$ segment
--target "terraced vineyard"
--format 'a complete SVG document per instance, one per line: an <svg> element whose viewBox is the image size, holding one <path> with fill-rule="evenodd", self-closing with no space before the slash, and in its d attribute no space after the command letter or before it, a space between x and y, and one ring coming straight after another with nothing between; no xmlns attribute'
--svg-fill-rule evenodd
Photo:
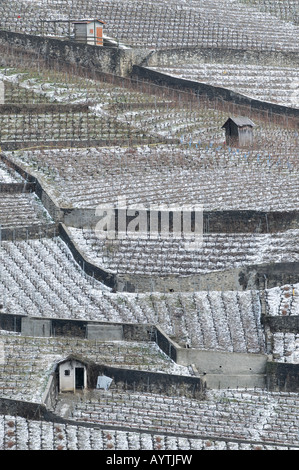
<svg viewBox="0 0 299 470"><path fill-rule="evenodd" d="M100 4L94 0L84 4L76 0L71 2L63 0L42 0L38 1L20 2L11 1L9 5L5 4L1 5L1 24L3 28L15 31L24 31L28 34L45 34L56 37L69 37L68 19L92 17L103 18L106 24L104 33L109 37L115 38L128 46L153 48L170 47L189 47L193 46L210 47L225 47L243 49L284 50L298 50L298 26L294 23L296 16L293 12L293 6L289 1L285 8L288 15L283 15L283 20L272 14L268 13L269 9L262 10L252 7L247 2L246 9L241 1L227 0L223 1L201 0L189 0L183 4L179 1L174 4L168 0L161 0L157 2L135 1L131 0L124 3L120 1L105 1ZM11 16L11 8L19 13L17 18ZM55 19L57 23L50 22Z"/></svg>
<svg viewBox="0 0 299 470"><path fill-rule="evenodd" d="M50 194L64 207L95 208L101 204L117 205L119 198L125 198L128 206L141 204L146 207L150 205L201 204L205 210L275 210L290 210L298 208L298 160L296 156L296 137L290 133L289 145L290 149L269 151L266 146L264 150L246 150L232 149L218 144L208 145L186 139L182 144L169 146L142 146L134 148L116 147L108 149L102 148L50 150L7 153L13 160L29 171L36 171L49 182L48 186Z"/></svg>
<svg viewBox="0 0 299 470"><path fill-rule="evenodd" d="M184 65L168 67L149 67L164 74L165 74L189 80L207 83L214 86L227 88L252 98L260 100L297 108L299 107L299 72L298 68L292 67L239 64L199 63L185 63Z"/></svg>
<svg viewBox="0 0 299 470"><path fill-rule="evenodd" d="M298 62L299 28L297 3L292 0L178 0L174 1L112 0L81 2L77 0L11 0L0 3L0 81L4 88L0 109L0 346L0 450L112 450L161 452L211 450L298 450L299 279L298 270L298 204L299 176L298 153ZM205 213L201 244L191 250L184 236L143 235L142 220L124 237L108 239L107 230L97 231L98 209L117 209L119 203L135 211L200 207ZM71 20L95 16L105 21L103 39L116 41L103 49L103 63L95 57L102 52L89 45L82 62L82 43L75 48ZM226 144L223 124L235 112L254 120L252 145L240 149ZM61 364L69 364L65 379L80 362L87 380L73 386L74 393L63 393ZM167 86L167 81L141 80L132 65L147 66L144 75L156 72L180 78L180 89ZM233 92L225 103L215 91L221 87L245 96L246 107L235 102ZM208 84L203 94L186 90L184 80ZM101 373L112 380L105 389L94 386ZM87 67L88 51L97 52ZM68 49L68 61L60 61ZM123 76L113 75L118 66Z"/></svg>

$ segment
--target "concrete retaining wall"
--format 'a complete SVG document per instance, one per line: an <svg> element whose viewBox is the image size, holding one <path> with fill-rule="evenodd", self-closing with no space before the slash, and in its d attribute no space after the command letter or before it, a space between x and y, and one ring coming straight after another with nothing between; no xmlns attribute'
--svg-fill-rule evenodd
<svg viewBox="0 0 299 470"><path fill-rule="evenodd" d="M83 44L73 41L24 34L7 31L0 31L0 45L9 45L20 50L22 48L25 52L35 54L37 58L40 57L44 59L48 62L53 61L57 61L63 64L69 64L75 66L83 66L89 69L94 68L105 73L114 74L121 76L128 76L132 69L133 64L141 62L148 54L150 50L144 49L124 49L99 47L91 45Z"/></svg>
<svg viewBox="0 0 299 470"><path fill-rule="evenodd" d="M25 183L0 183L0 193L7 193L11 194L24 193L34 192L35 188L35 184L33 183L23 182Z"/></svg>
<svg viewBox="0 0 299 470"><path fill-rule="evenodd" d="M56 113L87 113L89 108L88 104L71 104L51 103L47 104L43 103L37 103L35 104L0 104L0 115L3 114L7 115L8 114L16 115L19 114L33 114Z"/></svg>
<svg viewBox="0 0 299 470"><path fill-rule="evenodd" d="M273 211L269 212L265 211L245 210L221 210L209 211L203 209L203 229L204 233L275 233L287 230L295 229L299 229L299 212L295 210L289 211ZM95 208L61 208L62 215L60 219L65 225L76 228L88 228L93 229L101 218L95 214ZM116 228L118 223L118 210L115 208L115 222ZM149 221L149 210L146 217Z"/></svg>
<svg viewBox="0 0 299 470"><path fill-rule="evenodd" d="M264 326L269 328L272 333L279 332L288 333L299 334L299 315L277 316L272 316L264 315L262 319Z"/></svg>
<svg viewBox="0 0 299 470"><path fill-rule="evenodd" d="M267 356L260 354L231 353L225 352L203 351L193 349L184 349L182 348L177 351L177 362L182 365L194 364L199 374L207 387L212 389L232 387L255 387L264 388L266 384L266 372Z"/></svg>
<svg viewBox="0 0 299 470"><path fill-rule="evenodd" d="M16 241L32 239L45 238L52 238L58 234L59 229L58 224L52 223L47 224L42 224L27 226L12 228L1 228L1 237L2 241Z"/></svg>
<svg viewBox="0 0 299 470"><path fill-rule="evenodd" d="M293 364L274 362L268 361L266 370L267 376L267 386L269 390L276 391L286 392L297 393L299 392L299 364Z"/></svg>
<svg viewBox="0 0 299 470"><path fill-rule="evenodd" d="M299 67L299 57L297 52L285 51L262 51L219 48L209 47L205 48L195 47L181 47L166 49L157 49L150 52L147 56L140 64L145 67L153 67L179 65L191 64L217 62L227 64L238 64L243 63L253 65L259 65L263 64L269 66Z"/></svg>
<svg viewBox="0 0 299 470"><path fill-rule="evenodd" d="M289 263L279 263L255 265L250 265L237 268L192 275L187 276L179 275L152 276L148 275L123 275L117 274L115 278L115 287L117 291L140 292L182 292L206 290L214 290L218 291L235 290L239 291L246 290L258 290L275 287L281 285L299 282L299 262Z"/></svg>

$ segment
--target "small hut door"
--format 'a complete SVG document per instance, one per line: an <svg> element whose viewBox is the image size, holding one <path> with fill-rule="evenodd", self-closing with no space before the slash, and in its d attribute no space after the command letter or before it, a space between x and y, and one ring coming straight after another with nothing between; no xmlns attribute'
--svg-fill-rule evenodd
<svg viewBox="0 0 299 470"><path fill-rule="evenodd" d="M97 27L96 30L96 41L97 45L103 45L103 44L102 28L101 27Z"/></svg>
<svg viewBox="0 0 299 470"><path fill-rule="evenodd" d="M78 389L83 389L84 387L84 368L82 367L76 367L75 370L75 388Z"/></svg>

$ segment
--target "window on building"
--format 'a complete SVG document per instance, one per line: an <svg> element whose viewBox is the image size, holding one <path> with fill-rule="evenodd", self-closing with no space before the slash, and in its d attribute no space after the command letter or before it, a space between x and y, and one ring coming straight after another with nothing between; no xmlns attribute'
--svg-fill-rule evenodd
<svg viewBox="0 0 299 470"><path fill-rule="evenodd" d="M65 370L64 373L65 376L70 376L70 370Z"/></svg>

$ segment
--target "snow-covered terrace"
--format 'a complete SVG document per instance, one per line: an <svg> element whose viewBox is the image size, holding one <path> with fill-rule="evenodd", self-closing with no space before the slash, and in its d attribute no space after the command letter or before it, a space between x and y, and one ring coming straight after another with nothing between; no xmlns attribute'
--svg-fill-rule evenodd
<svg viewBox="0 0 299 470"><path fill-rule="evenodd" d="M248 48L278 50L296 50L298 31L298 27L294 23L285 21L265 11L261 11L253 5L245 4L241 1L231 0L222 1L202 0L176 1L164 0L159 2L130 0L126 2L106 0L101 2L100 8L97 0L92 0L85 4L76 0L66 2L62 0L49 2L45 0L33 1L19 1L11 0L9 4L2 3L0 12L2 25L6 29L26 32L28 34L44 34L51 36L57 36L68 37L68 25L65 20L76 18L93 17L104 18L106 24L104 33L129 45L144 47L173 47L190 46L213 47ZM47 21L60 19L65 21L55 24ZM12 11L18 12L18 17L12 15ZM47 22L42 27L42 20L46 18Z"/></svg>
<svg viewBox="0 0 299 470"><path fill-rule="evenodd" d="M175 436L166 435L162 428L155 432L127 431L114 430L110 428L86 427L79 424L65 424L52 422L36 421L16 416L2 415L0 419L0 438L3 443L3 450L89 450L116 451L120 450L129 451L185 451L196 451L227 450L243 451L256 450L296 450L298 447L284 441L277 444L273 443L246 441L221 438L213 439L209 436L199 438L185 437L181 435ZM270 403L278 402L276 398L270 394L263 397L269 404L268 416L270 413ZM211 407L213 408L213 400L211 396ZM252 432L256 434L253 428Z"/></svg>
<svg viewBox="0 0 299 470"><path fill-rule="evenodd" d="M295 396L269 394L259 390L239 391L234 390L219 392L208 392L207 399L202 401L197 401L183 398L161 397L151 395L129 394L120 394L116 396L111 392L91 395L84 403L78 402L73 405L72 417L79 421L84 421L104 424L109 423L104 416L108 416L115 424L126 425L130 423L132 430L139 427L154 431L157 425L162 427L165 431L198 436L203 436L209 433L210 439L217 438L236 439L241 440L283 443L297 445L297 436L298 416L292 411L298 408L298 403Z"/></svg>
<svg viewBox="0 0 299 470"><path fill-rule="evenodd" d="M74 261L68 247L59 239L30 240L26 242L2 242L2 264L1 295L3 306L2 313L25 315L35 317L73 319L123 323L157 324L169 335L184 346L187 342L191 347L209 350L261 353L264 349L264 341L260 317L260 305L258 292L205 292L160 294L156 293L140 294L112 293L102 284L85 274Z"/></svg>
<svg viewBox="0 0 299 470"><path fill-rule="evenodd" d="M53 337L49 338L21 336L1 331L0 336L1 351L4 358L0 365L1 376L0 383L0 397L17 399L37 403L42 402L48 381L57 363L71 354L75 354L93 361L98 364L120 368L183 375L192 375L188 367L180 366L175 363L159 349L156 343L120 342L99 342L77 338Z"/></svg>
<svg viewBox="0 0 299 470"><path fill-rule="evenodd" d="M2 192L0 200L0 224L2 229L35 226L46 224L52 224L53 221L41 203L40 199L35 194L29 193L8 193Z"/></svg>
<svg viewBox="0 0 299 470"><path fill-rule="evenodd" d="M170 66L150 67L150 69L169 75L188 80L206 83L218 87L226 88L258 100L274 103L295 108L299 108L299 69L294 67L271 66L240 64L194 63L187 63L177 66Z"/></svg>
<svg viewBox="0 0 299 470"><path fill-rule="evenodd" d="M139 237L137 232L122 239L108 240L105 236L105 232L98 232L93 229L79 229L69 228L72 238L85 256L96 265L115 273L123 273L157 275L177 274L186 275L231 269L237 267L256 264L299 261L297 250L298 230L291 230L284 232L272 234L249 234L243 233L233 234L219 233L203 234L200 240L199 247L190 248L187 240L181 238L147 236L147 238Z"/></svg>
<svg viewBox="0 0 299 470"><path fill-rule="evenodd" d="M279 152L240 150L214 145L200 145L194 140L191 145L188 138L180 145L141 146L129 149L125 147L32 151L6 152L8 157L27 170L48 180L47 190L62 207L95 208L102 204L116 205L120 198L125 198L128 206L141 204L146 207L156 204L201 204L204 210L298 210L298 162L295 140L293 147L288 149L282 146Z"/></svg>
<svg viewBox="0 0 299 470"><path fill-rule="evenodd" d="M14 170L9 168L5 163L0 160L0 185L3 185L13 183L19 183L24 182L24 181L20 175L15 171Z"/></svg>

